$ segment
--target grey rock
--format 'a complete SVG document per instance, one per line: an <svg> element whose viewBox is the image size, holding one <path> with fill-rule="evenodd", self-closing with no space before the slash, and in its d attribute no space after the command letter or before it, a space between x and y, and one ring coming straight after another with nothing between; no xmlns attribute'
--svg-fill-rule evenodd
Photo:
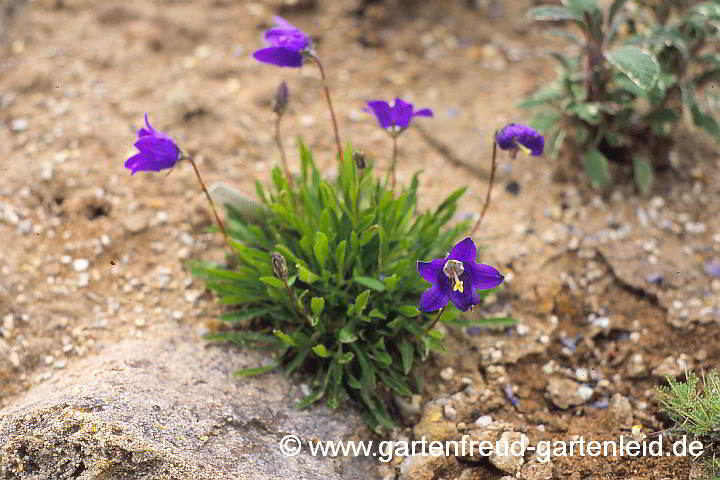
<svg viewBox="0 0 720 480"><path fill-rule="evenodd" d="M96 356L79 361L26 393L0 412L0 477L16 479L159 479L358 479L377 478L372 458L310 456L307 441L363 439L352 436L367 432L356 412L349 410L334 412L324 407L298 410L293 406L300 394L291 381L279 373L247 378L233 378L232 372L241 368L267 363L270 359L216 345L209 345L202 339L189 334L170 333L166 335L156 332L152 340L128 340L108 348ZM303 446L299 456L283 457L279 446L284 435L298 436Z"/></svg>
<svg viewBox="0 0 720 480"><path fill-rule="evenodd" d="M493 450L489 458L490 463L505 473L516 474L520 469L524 462L524 456L526 449L529 444L529 438L524 433L516 432L503 432L500 436L498 442L503 445L501 448Z"/></svg>
<svg viewBox="0 0 720 480"><path fill-rule="evenodd" d="M592 389L588 390L587 386L579 384L572 380L555 377L551 377L546 387L546 397L558 407L564 409L582 404L591 398L593 393Z"/></svg>

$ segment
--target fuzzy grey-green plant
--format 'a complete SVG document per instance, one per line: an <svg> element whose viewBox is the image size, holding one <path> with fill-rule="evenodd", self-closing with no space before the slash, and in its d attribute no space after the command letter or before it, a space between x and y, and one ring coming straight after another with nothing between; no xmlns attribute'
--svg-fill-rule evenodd
<svg viewBox="0 0 720 480"><path fill-rule="evenodd" d="M711 447L720 441L720 371L714 370L701 379L695 374L691 372L687 373L685 381L679 381L672 377L667 377L668 386L657 387L656 397L663 411L675 424L672 429L676 433L691 435L702 442L706 446L707 459L706 464L709 472L716 478L720 478L720 463ZM707 450L708 445L712 450Z"/></svg>
<svg viewBox="0 0 720 480"><path fill-rule="evenodd" d="M563 5L545 5L530 9L529 16L534 20L546 22L564 22L575 28L547 30L568 43L574 53L551 52L551 57L558 62L558 76L555 81L537 91L519 105L525 108L533 108L536 112L531 124L547 135L547 151L551 157L556 157L564 145L569 145L573 153L582 163L593 186L602 190L613 182L609 161L628 166L639 191L646 194L651 189L655 171L670 166L668 154L673 141L674 126L685 117L720 141L720 124L717 118L719 101L713 85L720 79L720 2L666 1L614 0L605 11L597 0L563 0Z"/></svg>

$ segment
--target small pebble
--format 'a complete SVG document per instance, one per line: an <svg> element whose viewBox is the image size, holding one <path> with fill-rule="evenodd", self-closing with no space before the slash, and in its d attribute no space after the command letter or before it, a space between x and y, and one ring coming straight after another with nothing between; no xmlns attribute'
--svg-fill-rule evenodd
<svg viewBox="0 0 720 480"><path fill-rule="evenodd" d="M483 416L478 417L475 422L475 426L476 425L480 427L486 427L493 423L493 420L491 416L487 415L483 415Z"/></svg>
<svg viewBox="0 0 720 480"><path fill-rule="evenodd" d="M453 368L451 367L447 367L440 372L440 377L444 380L449 381L453 379L455 373Z"/></svg>
<svg viewBox="0 0 720 480"><path fill-rule="evenodd" d="M72 264L73 268L76 272L83 272L87 270L90 264L90 260L83 258L80 258L73 260Z"/></svg>
<svg viewBox="0 0 720 480"><path fill-rule="evenodd" d="M29 123L27 119L25 118L18 118L11 121L11 130L15 132L21 132L27 130Z"/></svg>
<svg viewBox="0 0 720 480"><path fill-rule="evenodd" d="M450 420L454 420L457 416L457 410L449 404L448 404L443 407L445 417Z"/></svg>

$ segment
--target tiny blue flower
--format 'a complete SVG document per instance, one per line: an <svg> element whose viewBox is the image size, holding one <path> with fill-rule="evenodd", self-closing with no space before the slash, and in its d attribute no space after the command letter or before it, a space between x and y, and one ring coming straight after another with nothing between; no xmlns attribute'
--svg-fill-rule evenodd
<svg viewBox="0 0 720 480"><path fill-rule="evenodd" d="M274 18L277 26L265 32L264 39L269 47L257 51L253 53L253 57L258 61L282 67L298 68L303 65L305 58L305 53L310 52L311 46L311 40L309 36L279 16Z"/></svg>
<svg viewBox="0 0 720 480"><path fill-rule="evenodd" d="M515 154L520 151L533 156L538 156L542 155L544 148L544 137L539 133L530 127L525 125L512 123L505 127L496 134L496 141L499 148L504 150L508 150Z"/></svg>
<svg viewBox="0 0 720 480"><path fill-rule="evenodd" d="M137 140L134 145L139 152L131 157L125 162L124 166L131 170L131 175L133 175L138 171L158 171L174 167L177 162L181 157L181 151L174 141L164 133L155 130L149 122L148 115L146 112L145 117L145 128L140 128L137 134Z"/></svg>
<svg viewBox="0 0 720 480"><path fill-rule="evenodd" d="M412 119L417 116L432 117L434 113L429 108L425 108L415 111L412 103L406 102L399 98L396 98L392 107L385 101L377 100L368 102L365 111L374 114L380 126L385 129L390 129L391 133L398 133L408 128Z"/></svg>
<svg viewBox="0 0 720 480"><path fill-rule="evenodd" d="M450 253L444 258L436 259L429 262L417 261L417 271L424 279L433 285L423 293L419 303L419 309L425 312L438 310L445 307L451 301L460 311L466 311L481 301L475 290L485 290L495 288L504 281L504 276L496 269L489 265L476 263L476 247L471 238L467 237L455 245Z"/></svg>

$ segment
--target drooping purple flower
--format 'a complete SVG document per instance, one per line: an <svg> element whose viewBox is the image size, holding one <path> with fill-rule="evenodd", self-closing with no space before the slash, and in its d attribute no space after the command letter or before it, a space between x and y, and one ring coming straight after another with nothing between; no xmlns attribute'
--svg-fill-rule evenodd
<svg viewBox="0 0 720 480"><path fill-rule="evenodd" d="M391 133L397 133L408 128L413 118L417 116L432 117L434 113L429 108L425 108L418 110L414 110L413 104L406 102L399 98L395 98L392 108L388 102L380 100L371 101L367 102L367 106L364 111L374 114L380 126L385 129L391 129Z"/></svg>
<svg viewBox="0 0 720 480"><path fill-rule="evenodd" d="M140 171L159 171L173 167L181 157L181 151L174 141L164 133L155 130L150 123L146 112L145 117L145 127L139 129L137 133L137 139L134 145L139 152L131 157L125 162L124 166L131 170L131 176Z"/></svg>
<svg viewBox="0 0 720 480"><path fill-rule="evenodd" d="M504 276L496 269L489 265L476 263L476 247L471 238L467 237L455 245L450 253L444 258L436 259L429 262L417 261L417 271L424 279L433 285L423 293L419 303L419 309L425 312L438 310L444 307L451 301L460 311L467 311L470 307L479 303L480 299L476 290L485 290L495 288L504 281Z"/></svg>
<svg viewBox="0 0 720 480"><path fill-rule="evenodd" d="M253 57L258 61L282 67L287 67L296 68L302 66L305 58L305 53L309 52L311 47L311 41L310 36L277 15L274 19L277 25L264 33L264 39L269 46L253 53Z"/></svg>
<svg viewBox="0 0 720 480"><path fill-rule="evenodd" d="M535 130L528 126L520 124L511 123L505 127L496 134L496 141L499 148L511 151L514 155L518 151L522 151L533 156L538 156L542 155L544 148L544 137Z"/></svg>

